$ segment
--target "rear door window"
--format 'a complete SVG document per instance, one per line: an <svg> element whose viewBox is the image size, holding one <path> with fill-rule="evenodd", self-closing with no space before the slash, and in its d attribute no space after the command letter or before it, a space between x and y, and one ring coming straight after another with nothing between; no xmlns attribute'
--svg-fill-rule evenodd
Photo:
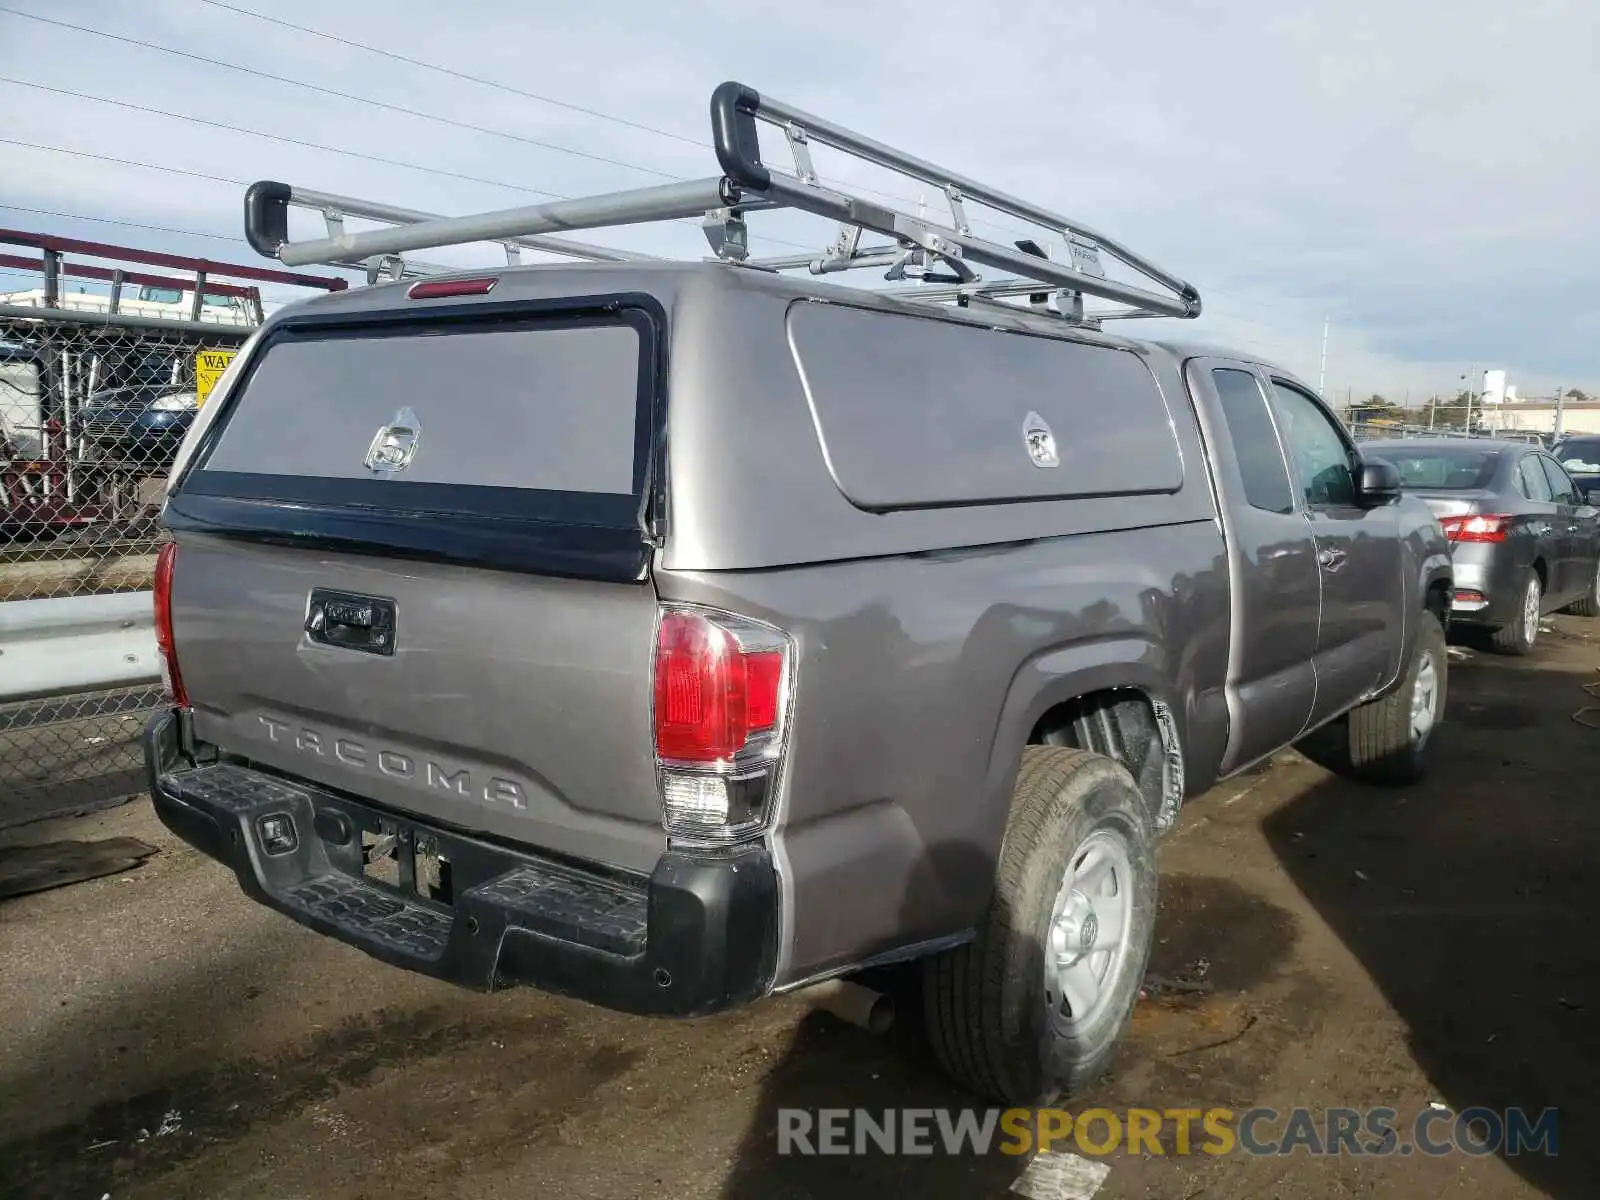
<svg viewBox="0 0 1600 1200"><path fill-rule="evenodd" d="M1527 455L1520 461L1518 470L1520 489L1527 498L1534 501L1550 502L1553 494L1549 480L1541 466L1539 455Z"/></svg>
<svg viewBox="0 0 1600 1200"><path fill-rule="evenodd" d="M1552 498L1559 504L1573 505L1578 502L1577 490L1566 470L1558 463L1544 456L1536 456L1542 464L1549 481Z"/></svg>

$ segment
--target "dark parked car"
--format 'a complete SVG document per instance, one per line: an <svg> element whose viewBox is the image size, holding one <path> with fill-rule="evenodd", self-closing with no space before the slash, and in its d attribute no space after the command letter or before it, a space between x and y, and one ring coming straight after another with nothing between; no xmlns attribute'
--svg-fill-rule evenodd
<svg viewBox="0 0 1600 1200"><path fill-rule="evenodd" d="M1452 543L1455 590L1451 623L1492 628L1496 647L1511 653L1528 654L1537 640L1540 615L1560 609L1588 616L1600 615L1600 511L1592 501L1600 495L1583 489L1552 454L1521 442L1420 439L1366 442L1364 453L1394 463L1408 492L1427 501ZM1600 454L1600 439L1591 439L1596 454ZM1600 478L1588 477L1600 488Z"/></svg>
<svg viewBox="0 0 1600 1200"><path fill-rule="evenodd" d="M81 430L102 457L164 469L171 461L194 418L197 407L191 356L168 346L121 353L107 353L98 359L96 383L81 413Z"/></svg>
<svg viewBox="0 0 1600 1200"><path fill-rule="evenodd" d="M193 421L197 407L194 389L169 384L134 386L110 389L93 394L82 412L82 430L104 455L164 468L169 464Z"/></svg>
<svg viewBox="0 0 1600 1200"><path fill-rule="evenodd" d="M1552 454L1563 466L1580 490L1600 490L1600 436L1579 436L1564 437L1552 450Z"/></svg>

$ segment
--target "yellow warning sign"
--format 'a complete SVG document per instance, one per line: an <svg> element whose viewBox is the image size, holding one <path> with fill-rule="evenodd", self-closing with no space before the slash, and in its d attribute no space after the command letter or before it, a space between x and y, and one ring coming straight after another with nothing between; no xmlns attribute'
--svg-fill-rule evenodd
<svg viewBox="0 0 1600 1200"><path fill-rule="evenodd" d="M233 360L237 352L234 348L221 350L201 350L197 352L195 360L196 394L197 407L204 405L210 393Z"/></svg>

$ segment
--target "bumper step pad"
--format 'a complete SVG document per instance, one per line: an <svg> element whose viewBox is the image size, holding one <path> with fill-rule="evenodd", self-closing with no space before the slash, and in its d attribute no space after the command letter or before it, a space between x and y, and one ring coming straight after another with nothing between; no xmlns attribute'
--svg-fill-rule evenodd
<svg viewBox="0 0 1600 1200"><path fill-rule="evenodd" d="M445 953L453 922L448 915L388 894L378 888L347 876L331 873L310 880L281 894L285 904L346 930L351 935L385 945L404 954L427 960L437 960Z"/></svg>

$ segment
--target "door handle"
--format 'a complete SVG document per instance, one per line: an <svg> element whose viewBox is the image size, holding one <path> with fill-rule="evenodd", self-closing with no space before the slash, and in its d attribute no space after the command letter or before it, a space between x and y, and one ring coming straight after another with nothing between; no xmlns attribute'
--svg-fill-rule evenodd
<svg viewBox="0 0 1600 1200"><path fill-rule="evenodd" d="M1344 562L1347 556L1345 551L1335 548L1326 548L1318 551L1317 560L1320 566L1329 571L1337 570Z"/></svg>

